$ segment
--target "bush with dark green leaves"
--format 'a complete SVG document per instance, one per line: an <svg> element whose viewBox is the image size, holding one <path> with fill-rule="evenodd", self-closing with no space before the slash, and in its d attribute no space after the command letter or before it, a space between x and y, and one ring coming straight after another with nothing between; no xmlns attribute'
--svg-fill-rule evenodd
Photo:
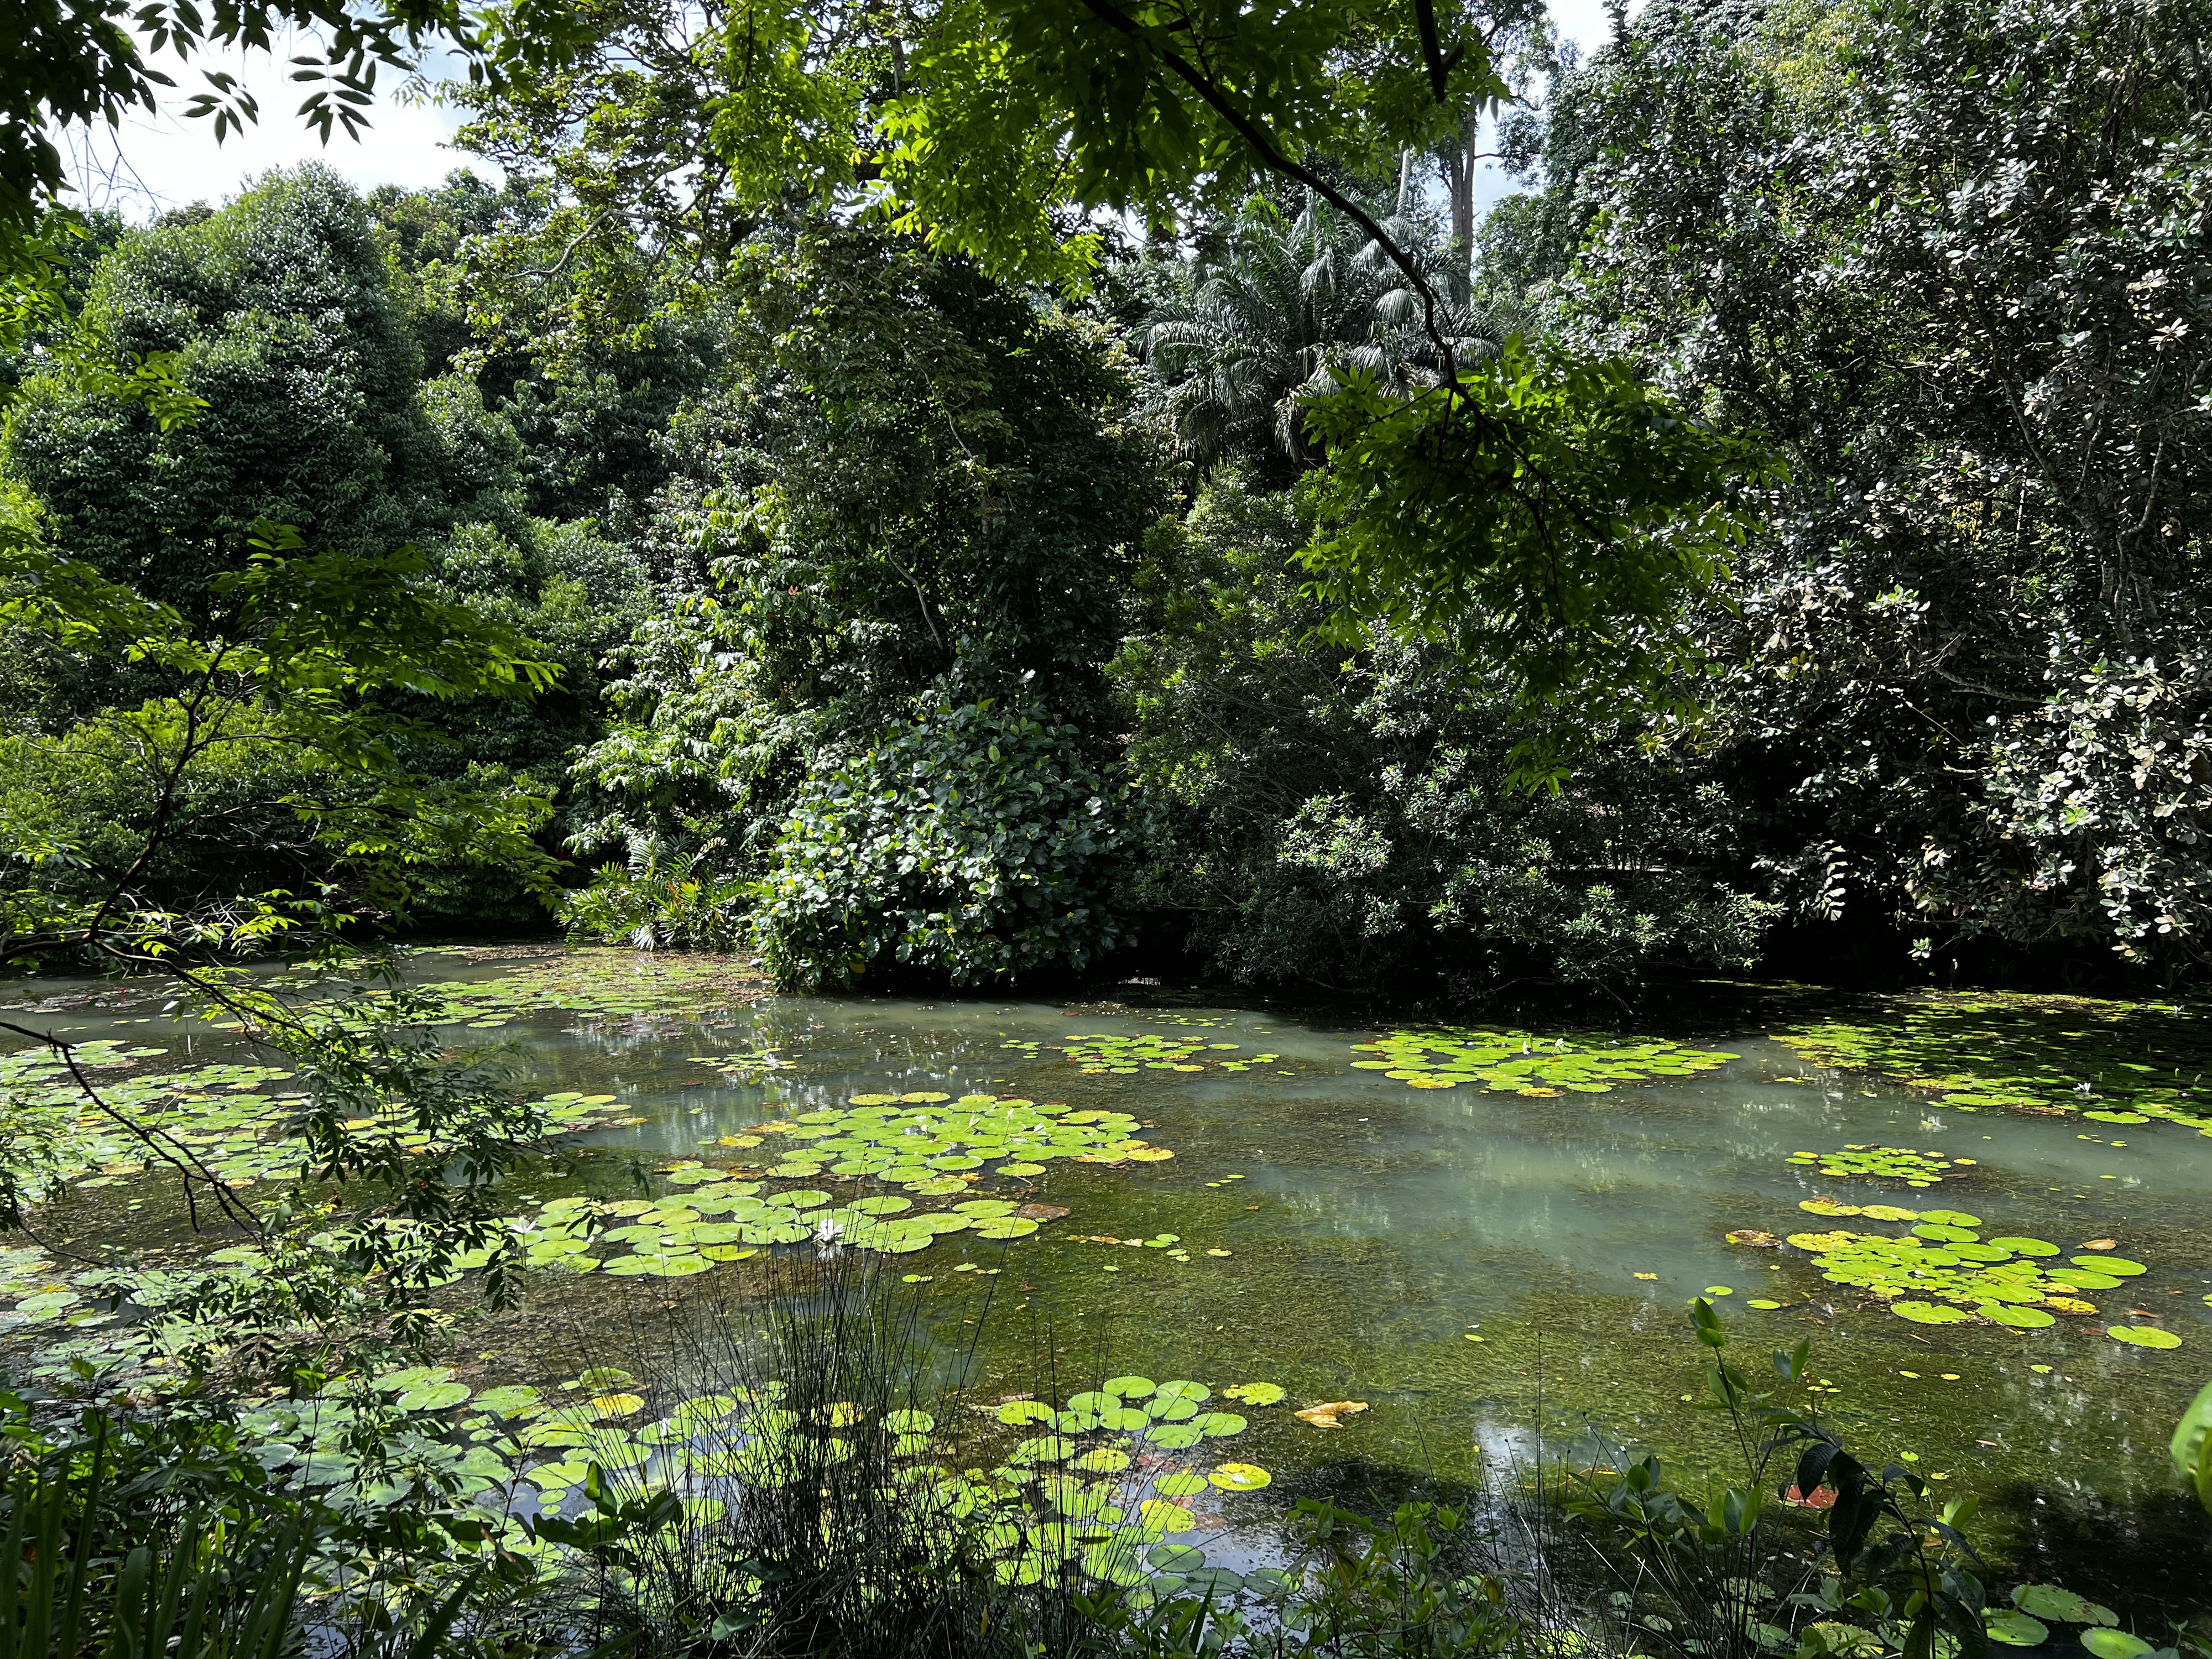
<svg viewBox="0 0 2212 1659"><path fill-rule="evenodd" d="M1504 686L1449 646L1408 644L1379 630L1350 650L1316 637L1323 617L1292 560L1310 532L1298 493L1260 494L1228 475L1204 489L1186 521L1154 535L1140 584L1147 616L1115 666L1137 728L1128 762L1158 823L1138 890L1146 903L1178 916L1212 969L1237 981L1479 995L1559 986L1628 988L1668 968L1742 966L1753 958L1771 908L1731 882L1731 843L1742 809L1692 763L1641 745L1641 728L1592 713L1583 765L1559 792L1526 793L1509 782L1519 727Z"/></svg>
<svg viewBox="0 0 2212 1659"><path fill-rule="evenodd" d="M1749 846L1813 918L1881 920L1939 961L1978 935L1982 962L2014 971L2025 946L2180 972L2203 961L2212 931L2212 640L2203 623L2212 595L2212 250L2201 225L2212 178L2212 9L2201 1L1657 0L1553 94L1540 152L1544 188L1492 223L1491 276L1577 344L1630 353L1716 420L1765 431L1790 472L1708 616L1719 769L1760 811Z"/></svg>
<svg viewBox="0 0 2212 1659"><path fill-rule="evenodd" d="M1081 969L1128 937L1115 890L1137 842L1127 787L1083 756L1079 731L1035 719L1019 705L984 702L927 708L880 744L859 751L820 756L793 800L769 871L757 887L752 930L764 963L781 981L810 989L843 987L902 970L940 975L958 985L997 982L1048 969Z"/></svg>
<svg viewBox="0 0 2212 1659"><path fill-rule="evenodd" d="M1166 499L1153 438L1128 424L1127 368L1102 331L983 279L968 264L874 233L816 226L787 246L765 240L740 272L726 386L689 409L670 434L676 476L659 497L647 538L673 567L660 604L629 647L612 728L577 758L571 844L585 856L623 855L568 911L574 926L606 936L705 939L726 923L729 881L767 883L761 938L772 965L795 983L839 984L902 962L970 981L1091 959L1106 938L1093 918L996 939L1007 873L958 834L919 898L896 855L811 881L833 833L835 792L867 788L872 751L904 776L915 710L1018 707L1052 738L1043 787L1083 800L1112 793L1089 775L1117 716L1103 672L1124 629L1137 544ZM997 789L987 761L957 760L975 720L926 713L916 739L969 789ZM1058 860L1073 871L1080 840L1036 827L1081 815L1056 805L1021 824L1067 847ZM870 908L908 920L863 922Z"/></svg>

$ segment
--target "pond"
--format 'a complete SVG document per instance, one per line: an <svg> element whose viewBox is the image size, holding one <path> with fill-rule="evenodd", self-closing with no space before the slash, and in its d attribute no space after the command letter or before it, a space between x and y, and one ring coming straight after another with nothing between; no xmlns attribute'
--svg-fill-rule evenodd
<svg viewBox="0 0 2212 1659"><path fill-rule="evenodd" d="M2212 1142L2187 1117L2186 1089L2114 1099L2105 1068L2157 1063L2108 1035L2078 1069L2096 1088L2070 1103L1922 1088L1815 1065L1805 1048L1909 1075L1928 1059L1853 1048L1783 1000L1750 1001L1738 1027L1680 1038L1389 1031L1130 988L1126 1003L766 996L742 974L535 950L422 954L413 976L476 987L465 1039L508 1046L529 1087L565 1098L581 1156L516 1196L540 1229L532 1309L474 1330L468 1377L542 1379L623 1359L646 1309L720 1293L782 1256L867 1249L880 1294L910 1299L939 1352L963 1364L984 1398L1086 1390L1113 1376L1192 1380L1215 1393L1200 1413L1240 1425L1200 1450L1273 1477L1265 1494L1214 1483L1242 1525L1291 1494L1387 1498L1418 1480L1474 1484L1545 1445L1586 1456L1602 1437L1711 1468L1723 1452L1684 1304L1710 1296L1750 1357L1810 1337L1822 1413L1872 1462L1891 1457L1991 1507L1989 1544L2022 1576L2052 1577L2118 1603L2194 1611L2212 1574L2204 1518L2179 1503L2164 1449L2173 1419L2212 1370ZM52 982L28 990L76 1036L167 1049L140 1067L241 1058L112 993L88 1003ZM49 1220L84 1240L125 1222L183 1237L141 1182L68 1198ZM1363 1404L1317 1425L1292 1412L1333 1401ZM2056 1019L2057 1053L2084 1022ZM1261 1385L1231 1412L1223 1389Z"/></svg>

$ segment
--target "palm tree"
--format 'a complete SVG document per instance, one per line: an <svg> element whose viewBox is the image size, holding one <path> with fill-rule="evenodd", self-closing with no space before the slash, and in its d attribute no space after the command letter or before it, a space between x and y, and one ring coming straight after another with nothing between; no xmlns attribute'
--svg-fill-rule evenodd
<svg viewBox="0 0 2212 1659"><path fill-rule="evenodd" d="M1216 260L1188 262L1176 274L1177 296L1152 313L1142 329L1142 345L1151 370L1150 405L1165 416L1183 453L1203 467L1232 453L1248 455L1270 472L1297 471L1319 464L1300 429L1303 403L1333 386L1332 368L1358 366L1407 387L1436 382L1437 353L1422 326L1420 298L1394 264L1348 221L1310 195L1294 219L1262 197L1249 199L1228 228L1225 252ZM1497 342L1468 307L1465 276L1453 281L1428 222L1400 215L1383 224L1394 240L1416 250L1435 289L1447 299L1440 326L1462 362L1494 353Z"/></svg>

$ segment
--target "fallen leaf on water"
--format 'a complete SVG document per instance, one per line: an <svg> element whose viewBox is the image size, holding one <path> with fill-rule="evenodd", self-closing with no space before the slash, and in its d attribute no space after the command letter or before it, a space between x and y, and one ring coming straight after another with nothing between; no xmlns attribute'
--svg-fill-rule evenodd
<svg viewBox="0 0 2212 1659"><path fill-rule="evenodd" d="M2117 1249L2118 1241L2112 1238L2100 1238L2086 1242L2078 1247L2085 1250L2101 1251L2108 1251Z"/></svg>
<svg viewBox="0 0 2212 1659"><path fill-rule="evenodd" d="M1779 1248L1783 1241L1771 1233L1751 1229L1739 1229L1726 1234L1726 1242L1738 1245L1757 1248Z"/></svg>
<svg viewBox="0 0 2212 1659"><path fill-rule="evenodd" d="M1363 1413L1369 1408L1367 1402L1353 1401L1339 1401L1317 1405L1294 1413L1297 1418L1316 1427L1333 1430L1343 1427L1339 1417Z"/></svg>

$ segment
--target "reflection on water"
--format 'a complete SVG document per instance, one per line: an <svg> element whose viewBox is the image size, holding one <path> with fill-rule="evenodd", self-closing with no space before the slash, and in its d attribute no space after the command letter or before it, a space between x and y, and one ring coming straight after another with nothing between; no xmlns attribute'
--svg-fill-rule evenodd
<svg viewBox="0 0 2212 1659"><path fill-rule="evenodd" d="M1721 1458L1720 1427L1682 1399L1703 1392L1703 1363L1680 1316L1685 1298L1710 1291L1751 1356L1811 1336L1824 1412L1872 1458L1895 1455L1949 1492L1975 1492L1999 1506L1999 1540L2027 1565L2069 1570L2083 1588L2136 1581L2173 1595L2212 1579L2203 1518L2175 1502L2163 1446L2172 1420L2212 1369L2212 1141L2179 1128L1957 1111L1856 1079L1808 1078L1802 1059L1755 1031L1709 1042L1741 1056L1714 1073L1546 1099L1424 1089L1351 1068L1351 1044L1374 1036L1257 1012L1176 1007L1170 1015L1077 1013L1033 1002L783 998L689 1018L530 1014L498 1032L533 1085L622 1093L649 1121L583 1138L617 1154L596 1167L728 1155L712 1143L770 1116L842 1103L853 1093L984 1091L1132 1112L1173 1161L1113 1168L1055 1161L1032 1180L978 1186L1069 1207L1042 1236L1002 1246L957 1234L900 1263L927 1279L908 1286L946 1352L978 1352L985 1386L1026 1391L1039 1367L1284 1383L1297 1403L1351 1397L1373 1407L1334 1432L1261 1410L1234 1454L1276 1469L1281 1492L1320 1492L1416 1474L1468 1480L1492 1459L1591 1428L1695 1464ZM2107 1315L2041 1330L1912 1326L1856 1291L1822 1282L1802 1254L1732 1247L1725 1233L1817 1229L1796 1206L1814 1194L1969 1210L1993 1233L2039 1236L2067 1249L2108 1237L2153 1271L2100 1298ZM1051 1052L1007 1047L1097 1033L1195 1036L1281 1058L1243 1073L1086 1074ZM1923 1194L1820 1176L1787 1158L1860 1142L1905 1146L1977 1161L1966 1176ZM2184 1337L2177 1352L2135 1352L2102 1335L2103 1324L2140 1307ZM770 1048L790 1068L740 1084L698 1058ZM672 1291L577 1280L556 1298L573 1314L600 1298ZM489 976L497 965L425 958L424 978ZM1177 1234L1190 1261L1125 1243L1164 1232ZM1005 1269L996 1279L956 1271L963 1262ZM758 1270L738 1262L697 1282ZM85 1008L85 1036L109 1029Z"/></svg>

